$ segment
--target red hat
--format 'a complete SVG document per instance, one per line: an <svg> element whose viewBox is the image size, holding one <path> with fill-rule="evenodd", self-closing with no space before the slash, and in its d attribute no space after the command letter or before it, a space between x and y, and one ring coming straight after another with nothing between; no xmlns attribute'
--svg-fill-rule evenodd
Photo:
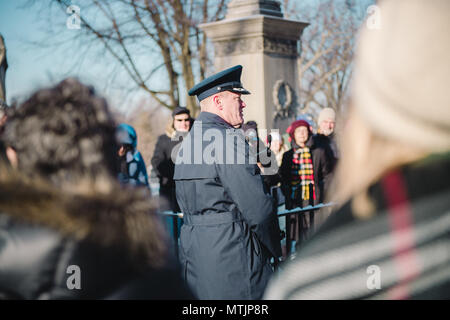
<svg viewBox="0 0 450 320"><path fill-rule="evenodd" d="M311 132L310 125L307 121L303 120L298 120L296 121L295 121L288 127L286 131L290 136L292 140L296 140L294 138L294 133L297 128L303 126L307 127L308 131L308 134L311 135Z"/></svg>

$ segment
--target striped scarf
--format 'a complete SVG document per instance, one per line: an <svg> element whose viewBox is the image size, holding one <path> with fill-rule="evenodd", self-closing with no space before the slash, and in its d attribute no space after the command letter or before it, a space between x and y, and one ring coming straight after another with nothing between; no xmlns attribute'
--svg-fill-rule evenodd
<svg viewBox="0 0 450 320"><path fill-rule="evenodd" d="M294 149L293 160L291 171L291 181L292 191L291 198L294 200L310 200L311 194L311 187L312 189L312 196L315 201L316 198L314 180L314 173L311 153L308 147ZM298 194L301 190L301 195Z"/></svg>

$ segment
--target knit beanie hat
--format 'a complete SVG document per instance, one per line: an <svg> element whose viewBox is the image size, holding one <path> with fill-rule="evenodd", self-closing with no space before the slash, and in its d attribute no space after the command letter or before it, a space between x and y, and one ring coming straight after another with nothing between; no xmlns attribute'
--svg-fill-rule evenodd
<svg viewBox="0 0 450 320"><path fill-rule="evenodd" d="M368 19L376 19L363 24L355 56L355 69L353 83L353 104L363 119L372 130L381 136L433 152L450 150L450 93L449 89L450 77L450 38L448 34L450 27L450 1L446 0L425 1L421 0L378 1L377 7L378 13Z"/></svg>
<svg viewBox="0 0 450 320"><path fill-rule="evenodd" d="M295 141L294 135L295 131L298 127L305 126L308 130L309 137L311 134L310 124L307 121L303 120L296 120L298 121L294 121L287 129L287 132L290 136L293 141Z"/></svg>
<svg viewBox="0 0 450 320"><path fill-rule="evenodd" d="M172 112L172 117L176 117L174 116L185 113L189 115L190 117L190 110L185 107L177 106L177 108L176 106Z"/></svg>
<svg viewBox="0 0 450 320"><path fill-rule="evenodd" d="M334 122L336 118L336 114L333 108L325 108L323 109L322 109L319 115L317 124L320 126L321 122L325 120L332 119Z"/></svg>

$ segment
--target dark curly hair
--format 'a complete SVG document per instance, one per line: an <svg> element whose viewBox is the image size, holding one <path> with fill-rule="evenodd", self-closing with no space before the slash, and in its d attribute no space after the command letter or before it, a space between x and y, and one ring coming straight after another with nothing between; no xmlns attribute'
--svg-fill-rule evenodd
<svg viewBox="0 0 450 320"><path fill-rule="evenodd" d="M7 122L4 135L5 144L14 148L18 154L19 168L24 174L32 176L37 174L57 184L81 177L89 177L94 179L102 175L116 175L118 168L116 159L117 145L115 139L115 123L105 100L97 96L92 88L83 84L76 79L68 78L52 88L38 91L22 104L15 107Z"/></svg>

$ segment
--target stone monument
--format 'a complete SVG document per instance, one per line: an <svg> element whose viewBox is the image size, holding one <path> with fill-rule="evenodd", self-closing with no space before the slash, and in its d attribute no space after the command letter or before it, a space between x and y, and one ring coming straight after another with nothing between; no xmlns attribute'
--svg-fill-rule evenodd
<svg viewBox="0 0 450 320"><path fill-rule="evenodd" d="M198 25L213 42L215 54L214 62L215 72L240 63L244 68L241 80L244 86L253 94L243 97L247 106L244 110L245 121L255 120L262 134L261 138L265 138L264 129L279 129L283 132L296 116L298 83L297 60L300 49L299 42L303 29L309 24L301 22L285 19L284 20L279 1L267 0L234 0L229 3L227 13L224 20Z"/></svg>
<svg viewBox="0 0 450 320"><path fill-rule="evenodd" d="M4 103L6 103L6 99L5 82L6 71L8 67L6 56L6 49L3 36L0 33L0 106Z"/></svg>

